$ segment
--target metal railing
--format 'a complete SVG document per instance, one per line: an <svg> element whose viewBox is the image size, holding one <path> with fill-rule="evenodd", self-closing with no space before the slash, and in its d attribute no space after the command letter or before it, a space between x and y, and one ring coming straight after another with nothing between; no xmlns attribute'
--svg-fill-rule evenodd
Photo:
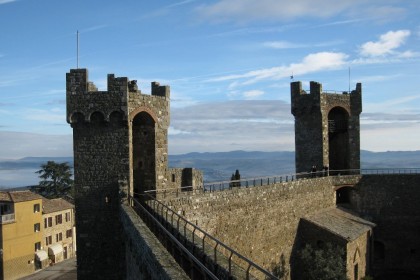
<svg viewBox="0 0 420 280"><path fill-rule="evenodd" d="M202 186L199 186L194 189L190 186L178 188L173 188L145 191L150 194L161 194L164 199L169 194L175 194L175 195L208 192L221 191L229 189L254 187L261 186L267 186L279 183L289 182L298 180L333 176L356 175L387 175L420 174L420 168L373 168L371 169L353 169L331 170L323 170L315 172L310 172L294 173L279 175L268 176L262 177L246 178L238 180L230 180L204 183Z"/></svg>
<svg viewBox="0 0 420 280"><path fill-rule="evenodd" d="M218 265L226 270L230 276L239 277L238 279L262 279L279 279L268 271L239 253L216 238L209 234L174 211L163 203L157 200L149 194L144 194L147 198L147 205L157 214L174 227L179 234L185 239L187 239L200 249L214 261Z"/></svg>
<svg viewBox="0 0 420 280"><path fill-rule="evenodd" d="M232 183L236 183L237 188L264 186L304 179L319 178L333 176L356 175L376 175L399 174L399 175L406 174L420 174L420 168L383 168L381 169L354 169L332 170L324 170L313 172L307 172L290 174L278 175L237 180L205 183L203 187L203 191L217 191L221 190L232 189Z"/></svg>
<svg viewBox="0 0 420 280"><path fill-rule="evenodd" d="M147 219L151 220L154 224L156 226L175 244L176 244L179 249L198 267L203 274L204 275L210 279L214 279L215 280L220 279L217 277L190 252L182 243L178 241L178 239L174 236L144 207L140 202L133 198L134 197L129 196L130 205L134 205L136 209L141 211L143 214L147 216Z"/></svg>

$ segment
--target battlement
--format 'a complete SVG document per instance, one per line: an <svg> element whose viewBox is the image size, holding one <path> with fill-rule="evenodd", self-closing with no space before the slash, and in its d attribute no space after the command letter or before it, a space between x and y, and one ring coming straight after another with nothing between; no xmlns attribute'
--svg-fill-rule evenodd
<svg viewBox="0 0 420 280"><path fill-rule="evenodd" d="M298 81L291 83L291 111L294 116L300 113L304 113L309 110L313 111L316 107L316 111L328 111L335 106L339 106L353 111L354 114L360 114L362 110L361 96L362 94L362 87L361 83L356 83L356 88L349 93L348 91L335 91L329 90L327 91L323 90L322 84L311 80L310 85L309 93L302 88L302 83Z"/></svg>
<svg viewBox="0 0 420 280"><path fill-rule="evenodd" d="M334 91L330 90L326 91L323 91L322 86L322 84L311 80L310 85L309 94L317 95L324 94L349 94L349 92L347 91ZM301 81L291 82L291 92L292 98L296 95L303 95L308 94L307 91L303 90L302 87L302 83ZM350 92L350 94L361 94L362 90L361 83L357 83L355 89Z"/></svg>
<svg viewBox="0 0 420 280"><path fill-rule="evenodd" d="M69 73L66 73L66 79L67 83L66 86L67 94L73 95L87 93L94 93L99 91L93 82L89 81L88 76L88 69L71 69ZM142 94L138 89L137 80L130 80L126 77L117 77L113 74L108 74L107 81L107 91L101 91L101 93L111 93L115 92L124 93L133 92L137 93ZM170 96L170 86L162 86L157 82L151 82L151 95L155 96L159 96L169 98Z"/></svg>
<svg viewBox="0 0 420 280"><path fill-rule="evenodd" d="M83 121L90 122L94 113L100 116L99 118L106 122L110 122L111 116L117 114L119 119L127 120L130 114L135 108L142 107L151 107L156 108L156 112L150 112L156 117L163 112L166 112L169 117L169 108L170 86L162 86L157 82L151 82L151 94L144 94L140 91L136 80L130 80L126 77L117 77L113 74L108 74L107 79L107 91L99 91L93 82L89 81L88 69L71 69L69 73L66 73L67 118L67 122L71 124Z"/></svg>

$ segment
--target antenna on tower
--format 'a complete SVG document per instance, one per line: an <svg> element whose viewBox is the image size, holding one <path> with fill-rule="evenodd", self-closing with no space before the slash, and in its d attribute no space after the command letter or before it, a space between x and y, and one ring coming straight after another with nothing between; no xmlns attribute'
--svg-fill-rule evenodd
<svg viewBox="0 0 420 280"><path fill-rule="evenodd" d="M351 72L350 67L349 65L348 71L349 85L349 94L351 89L350 87L352 86L350 86L351 80Z"/></svg>
<svg viewBox="0 0 420 280"><path fill-rule="evenodd" d="M79 67L79 32L77 29L77 70Z"/></svg>

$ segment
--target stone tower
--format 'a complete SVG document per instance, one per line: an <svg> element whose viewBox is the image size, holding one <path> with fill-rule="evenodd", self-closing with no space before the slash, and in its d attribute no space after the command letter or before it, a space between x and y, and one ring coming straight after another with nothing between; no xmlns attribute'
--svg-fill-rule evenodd
<svg viewBox="0 0 420 280"><path fill-rule="evenodd" d="M166 187L168 169L167 134L169 124L170 90L168 86L160 86L157 82L152 83L151 95L142 94L138 89L136 81L131 81L126 77L116 77L112 74L108 75L108 91L98 91L94 84L88 81L88 69L71 69L66 76L67 121L73 129L75 196L77 231L77 247L78 279L124 279L125 271L125 258L123 232L120 222L120 204L126 199L127 194L136 195L150 189L160 189Z"/></svg>
<svg viewBox="0 0 420 280"><path fill-rule="evenodd" d="M356 84L356 89L350 92L334 93L326 93L322 91L322 84L315 82L310 82L310 90L309 94L303 90L301 82L291 82L291 111L295 118L295 157L296 173L311 171L313 165L317 165L317 170L321 170L323 166L329 166L330 170L360 169L360 123L359 118L362 111L362 88L361 83Z"/></svg>

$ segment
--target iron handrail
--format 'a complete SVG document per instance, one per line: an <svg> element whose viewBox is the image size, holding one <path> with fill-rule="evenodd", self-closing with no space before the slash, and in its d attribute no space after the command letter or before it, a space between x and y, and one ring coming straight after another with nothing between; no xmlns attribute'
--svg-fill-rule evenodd
<svg viewBox="0 0 420 280"><path fill-rule="evenodd" d="M214 250L215 262L217 263L216 251L217 247L221 247L231 254L231 256L228 261L229 265L229 273L231 276L232 270L232 256L234 255L249 265L249 267L246 272L246 279L250 279L250 275L249 271L252 266L258 271L264 275L268 279L274 279L272 280L279 279L273 275L269 272L260 266L239 253L208 233L203 230L196 225L190 222L174 211L163 203L153 197L147 193L142 194L146 196L153 201L153 210L162 217L164 217L163 213L163 208L172 213L178 217L178 221L182 220L185 224L190 226L202 234L203 234L203 239L207 238L215 242ZM156 207L155 203L162 206L161 209L161 213L157 212L156 209L157 207L158 211L160 206ZM184 237L186 236L185 229L186 226L184 226ZM179 222L178 224L178 232L179 230ZM204 251L204 245L203 248Z"/></svg>
<svg viewBox="0 0 420 280"><path fill-rule="evenodd" d="M148 215L148 216L176 245L199 267L202 272L212 279L216 280L220 278L216 276L203 264L191 253L189 251L182 243L178 241L176 237L175 237L146 209L142 206L140 202L135 199L131 196L129 196L130 205L136 204L136 207L139 207L142 211Z"/></svg>
<svg viewBox="0 0 420 280"><path fill-rule="evenodd" d="M238 180L229 180L213 182L204 183L203 185L204 189L207 186L228 185L231 183L241 183L240 186L243 187L250 186L245 183L252 181L254 186L261 186L257 183L263 181L270 182L270 178L272 183L286 182L301 179L331 176L350 175L373 175L396 174L420 174L420 168L372 168L370 169L351 169L329 170L321 170L313 172L309 172L293 173L278 175L266 176L260 177L246 178Z"/></svg>
<svg viewBox="0 0 420 280"><path fill-rule="evenodd" d="M293 181L301 179L324 177L329 176L352 175L373 175L396 174L420 174L420 168L371 168L369 169L352 169L330 170L322 170L314 172L288 173L290 174L266 176L260 177L246 178L238 180L229 180L205 183L201 186L199 186L194 189L190 186L178 188L171 188L145 191L145 193L163 194L165 196L170 193L174 193L178 196L179 193L188 193L214 191L218 191L232 188L231 183L240 183L238 188L249 187L264 186L279 183Z"/></svg>

